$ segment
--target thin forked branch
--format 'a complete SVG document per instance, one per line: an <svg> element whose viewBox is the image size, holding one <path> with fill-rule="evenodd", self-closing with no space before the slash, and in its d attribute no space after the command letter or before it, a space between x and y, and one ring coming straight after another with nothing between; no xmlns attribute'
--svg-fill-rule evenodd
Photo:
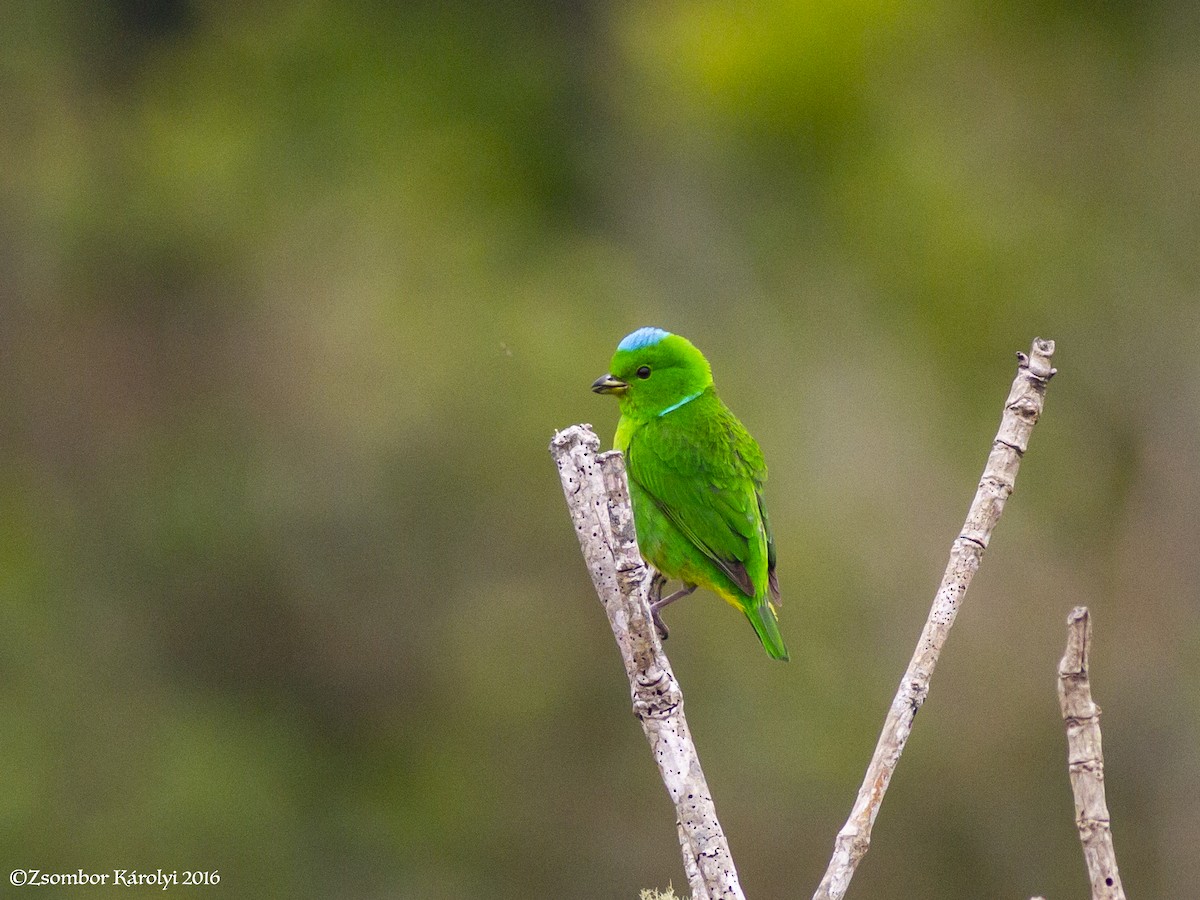
<svg viewBox="0 0 1200 900"><path fill-rule="evenodd" d="M574 425L555 435L550 446L581 547L597 593L605 609L629 678L634 712L642 724L663 781L675 806L684 867L694 900L744 900L729 848L719 822L683 712L683 696L648 614L646 599L648 574L637 545L623 457L619 452L598 453L600 442L589 426Z"/></svg>
<svg viewBox="0 0 1200 900"><path fill-rule="evenodd" d="M913 719L927 696L930 681L944 643L1006 501L1013 489L1016 475L1033 428L1042 411L1047 383L1055 372L1051 365L1055 342L1035 338L1030 355L1018 353L1018 371L1005 405L1001 423L963 529L951 546L950 559L914 653L889 710L873 756L847 822L837 836L833 855L813 900L842 900L857 866L869 847L873 824L912 727Z"/></svg>
<svg viewBox="0 0 1200 900"><path fill-rule="evenodd" d="M1066 723L1069 775L1074 796L1077 826L1091 883L1093 900L1126 900L1118 872L1105 796L1101 734L1099 720L1101 710L1092 700L1088 675L1091 628L1089 613L1087 607L1077 607L1069 613L1066 649L1058 669L1058 691L1062 715Z"/></svg>

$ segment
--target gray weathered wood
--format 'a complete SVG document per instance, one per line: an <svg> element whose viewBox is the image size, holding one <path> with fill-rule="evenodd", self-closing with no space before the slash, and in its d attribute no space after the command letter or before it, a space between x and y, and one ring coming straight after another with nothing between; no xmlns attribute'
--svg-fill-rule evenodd
<svg viewBox="0 0 1200 900"><path fill-rule="evenodd" d="M1091 625L1087 607L1076 607L1069 615L1066 649L1058 669L1058 691L1062 715L1066 723L1069 775L1074 795L1077 826L1091 883L1093 900L1126 900L1119 876L1111 832L1111 824L1105 796L1103 755L1099 719L1101 710L1092 700L1088 674Z"/></svg>
<svg viewBox="0 0 1200 900"><path fill-rule="evenodd" d="M845 895L856 868L868 850L873 824L910 732L916 713L926 698L939 655L994 528L1013 489L1020 461L1043 407L1046 385L1055 371L1050 365L1055 342L1035 338L1030 355L1018 352L1019 368L1004 408L1001 423L960 535L952 543L949 562L916 648L888 712L879 740L848 820L837 836L833 855L813 900L839 900Z"/></svg>
<svg viewBox="0 0 1200 900"><path fill-rule="evenodd" d="M598 453L600 442L589 426L575 425L555 434L550 446L586 564L616 640L631 687L633 711L640 720L662 778L676 810L684 868L695 900L744 900L726 838L720 825L683 712L683 697L649 616L646 598L649 572L638 550L623 458L619 452Z"/></svg>

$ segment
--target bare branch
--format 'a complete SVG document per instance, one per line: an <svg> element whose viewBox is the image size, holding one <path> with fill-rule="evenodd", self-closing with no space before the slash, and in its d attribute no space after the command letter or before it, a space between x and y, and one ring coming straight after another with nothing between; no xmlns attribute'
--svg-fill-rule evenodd
<svg viewBox="0 0 1200 900"><path fill-rule="evenodd" d="M692 900L710 900L710 895L690 844L689 839L681 820L677 818L676 823L686 877L690 887Z"/></svg>
<svg viewBox="0 0 1200 900"><path fill-rule="evenodd" d="M649 617L646 596L649 575L638 550L622 454L614 451L598 455L600 442L589 426L576 425L555 434L549 449L558 467L567 503L594 586L604 607L624 663L631 688L633 711L641 722L664 783L676 809L685 872L692 887L694 900L744 900L726 838L722 831L683 712L683 697Z"/></svg>
<svg viewBox="0 0 1200 900"><path fill-rule="evenodd" d="M1099 720L1101 710L1092 700L1088 676L1091 629L1089 613L1087 607L1077 607L1069 613L1066 649L1058 669L1058 692L1068 740L1069 775L1074 795L1077 825L1091 882L1093 900L1126 900L1118 872L1105 797L1101 735Z"/></svg>
<svg viewBox="0 0 1200 900"><path fill-rule="evenodd" d="M1055 342L1038 338L1033 343L1031 354L1018 353L1018 372L1006 401L1001 423L963 529L951 546L950 559L914 653L886 717L882 731L850 816L836 838L833 856L813 900L839 900L844 896L858 864L868 850L873 824L912 727L913 719L926 697L939 654L1006 501L1012 491L1019 465L1033 428L1042 411L1047 383L1055 372L1050 364Z"/></svg>

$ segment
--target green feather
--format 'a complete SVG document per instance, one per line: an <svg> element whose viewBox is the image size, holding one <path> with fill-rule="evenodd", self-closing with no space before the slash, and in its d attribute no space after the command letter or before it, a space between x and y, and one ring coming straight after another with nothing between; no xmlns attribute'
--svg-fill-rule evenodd
<svg viewBox="0 0 1200 900"><path fill-rule="evenodd" d="M778 599L775 546L761 494L767 471L759 446L715 393L709 364L697 348L679 335L653 335L652 343L627 338L612 359L611 374L597 381L593 389L617 394L622 412L614 444L625 454L638 539L644 558L663 574L689 585L705 586L744 612L769 655L777 659L789 658L778 628L773 602Z"/></svg>

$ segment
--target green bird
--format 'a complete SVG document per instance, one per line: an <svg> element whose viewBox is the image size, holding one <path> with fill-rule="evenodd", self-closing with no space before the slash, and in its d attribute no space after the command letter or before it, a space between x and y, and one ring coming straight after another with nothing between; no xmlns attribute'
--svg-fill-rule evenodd
<svg viewBox="0 0 1200 900"><path fill-rule="evenodd" d="M621 412L614 443L625 457L638 541L642 554L655 571L651 589L651 614L662 635L666 634L659 613L662 608L702 585L745 613L769 656L784 661L789 657L777 624L778 586L775 573L776 552L761 491L768 473L759 445L716 394L710 364L687 338L648 326L632 332L619 343L608 372L593 383L592 391L616 395ZM663 599L660 592L668 577L683 582L683 588Z"/></svg>

